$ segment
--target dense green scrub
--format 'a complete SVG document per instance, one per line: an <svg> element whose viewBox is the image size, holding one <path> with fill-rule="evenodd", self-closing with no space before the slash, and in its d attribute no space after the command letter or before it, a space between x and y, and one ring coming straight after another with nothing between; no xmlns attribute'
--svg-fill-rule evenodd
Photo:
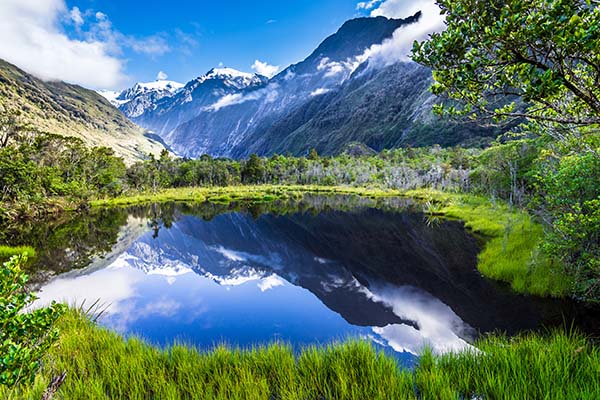
<svg viewBox="0 0 600 400"><path fill-rule="evenodd" d="M265 159L254 155L246 160L215 159L205 155L197 160L176 159L165 153L128 167L108 148L87 148L77 140L28 131L23 127L0 153L0 188L5 188L0 203L0 220L8 229L0 230L0 244L14 244L4 230L18 230L23 223L51 215L57 218L64 210L85 209L89 205L125 205L160 201L263 202L300 196L307 192L358 194L371 197L394 196L410 190L425 191L433 189L447 193L465 193L461 201L444 206L444 214L464 220L477 231L491 239L481 256L480 269L487 276L509 282L516 290L547 295L567 294L591 302L600 300L600 277L598 237L600 227L599 157L591 155L559 157L548 149L557 143L547 138L515 140L483 150L439 147L389 150L373 155L324 157L312 152L306 157L288 157L276 155ZM529 210L545 223L544 227L532 222L526 214L480 204L471 205L473 196L496 198ZM476 227L472 220L485 220Z"/></svg>
<svg viewBox="0 0 600 400"><path fill-rule="evenodd" d="M135 338L124 339L117 334L99 327L76 312L69 312L60 320L61 338L47 357L43 368L33 385L9 392L0 388L0 397L5 399L40 398L52 375L67 371L67 378L59 393L59 398L70 399L380 399L455 399L462 395L498 399L549 398L600 399L600 351L579 335L554 333L545 337L533 335L516 338L490 337L475 344L480 349L439 356L426 351L413 371L400 368L394 359L377 352L368 342L351 341L322 348L306 348L297 356L288 345L279 344L247 350L239 350L219 347L209 352L201 352L189 346L177 345L162 351Z"/></svg>
<svg viewBox="0 0 600 400"><path fill-rule="evenodd" d="M547 296L564 296L570 293L572 282L538 250L544 234L542 226L534 222L526 212L510 207L502 201L491 202L488 198L473 195L450 193L424 189L409 191L374 189L338 186L318 186L312 185L297 186L258 185L260 186L246 186L168 189L154 194L143 194L127 197L120 197L92 202L95 207L122 206L153 202L184 201L206 201L227 203L237 201L265 202L281 199L301 197L304 193L347 194L376 198L396 196L410 197L420 200L426 213L464 221L467 228L485 239L485 245L479 257L478 269L487 277L509 283L513 289L519 292Z"/></svg>

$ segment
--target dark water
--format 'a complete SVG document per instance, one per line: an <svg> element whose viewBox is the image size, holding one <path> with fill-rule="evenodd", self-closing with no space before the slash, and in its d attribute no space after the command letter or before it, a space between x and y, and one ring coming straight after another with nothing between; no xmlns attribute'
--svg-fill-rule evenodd
<svg viewBox="0 0 600 400"><path fill-rule="evenodd" d="M409 364L425 343L440 352L464 348L481 332L502 331L512 335L521 331L573 323L585 330L595 323L594 312L577 313L583 309L571 303L516 295L502 285L482 278L475 267L480 244L457 221L431 221L399 199L380 204L354 198L335 198L310 197L297 204L275 204L250 207L159 205L122 210L103 210L50 226L37 225L14 240L33 242L41 250L33 268L40 289L40 303L56 300L89 304L98 299L108 308L100 323L125 334L135 334L162 346L178 340L207 348L223 342L244 347L276 341L291 343L295 348L358 337L373 341Z"/></svg>

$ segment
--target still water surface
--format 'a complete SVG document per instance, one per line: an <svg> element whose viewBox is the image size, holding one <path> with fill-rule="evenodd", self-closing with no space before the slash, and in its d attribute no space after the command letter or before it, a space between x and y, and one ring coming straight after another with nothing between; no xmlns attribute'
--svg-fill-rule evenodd
<svg viewBox="0 0 600 400"><path fill-rule="evenodd" d="M566 303L516 295L504 286L481 277L476 268L476 259L482 242L472 237L458 221L432 221L401 200L387 200L388 204L375 204L356 199L311 197L297 204L256 206L250 209L211 205L191 206L172 204L133 208L128 210L102 210L52 228L33 230L30 234L46 245L36 263L55 272L54 278L40 272L39 305L54 300L90 304L99 299L107 310L101 320L103 325L127 335L136 334L157 345L167 345L177 341L208 348L221 343L245 347L279 341L289 343L297 349L313 344L325 344L348 338L365 338L392 353L408 366L424 344L439 352L465 348L480 333L498 330L512 334L525 330L559 325L570 317L573 307ZM80 269L67 271L73 264Z"/></svg>

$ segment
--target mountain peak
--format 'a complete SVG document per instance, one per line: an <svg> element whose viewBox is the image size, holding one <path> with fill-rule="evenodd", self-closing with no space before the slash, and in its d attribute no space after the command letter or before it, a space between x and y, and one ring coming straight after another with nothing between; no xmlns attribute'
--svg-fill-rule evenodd
<svg viewBox="0 0 600 400"><path fill-rule="evenodd" d="M217 78L226 77L243 78L250 79L254 78L255 74L243 72L232 68L224 67L217 68L213 68L204 76L212 78L219 77Z"/></svg>
<svg viewBox="0 0 600 400"><path fill-rule="evenodd" d="M164 80L157 80L153 82L142 83L144 82L139 82L134 85L132 89L137 92L142 91L140 92L153 91L161 91L165 90L173 93L182 88L184 85L180 83L174 81Z"/></svg>
<svg viewBox="0 0 600 400"><path fill-rule="evenodd" d="M186 90L194 90L199 86L205 83L214 82L218 82L223 84L228 87L239 89L243 89L247 87L260 85L265 83L269 79L258 74L243 72L232 68L224 67L220 67L218 68L214 68L210 70L205 74L188 83L186 86Z"/></svg>
<svg viewBox="0 0 600 400"><path fill-rule="evenodd" d="M386 39L390 38L397 29L404 26L418 22L421 16L420 11L412 16L402 19L387 18L382 16L376 17L362 17L349 20L342 25L337 32L325 39L315 51L311 55L308 59L317 59L323 57L327 57L332 61L343 61L358 56L373 45L381 43Z"/></svg>

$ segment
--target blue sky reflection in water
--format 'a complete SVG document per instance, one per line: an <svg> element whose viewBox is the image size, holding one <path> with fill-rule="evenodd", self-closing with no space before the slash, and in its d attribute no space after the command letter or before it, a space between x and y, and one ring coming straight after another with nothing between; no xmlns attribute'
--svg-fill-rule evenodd
<svg viewBox="0 0 600 400"><path fill-rule="evenodd" d="M281 340L298 348L310 344L324 344L350 337L368 338L392 352L416 354L426 344L441 352L465 347L476 331L529 329L539 325L540 310L483 278L475 271L477 245L458 222L427 224L420 213L360 209L348 212L295 213L282 216L265 214L255 219L250 213L235 212L219 215L208 221L192 215L178 215L168 229L162 226L156 236L149 220L130 215L112 252L83 270L68 272L45 285L40 294L40 303L56 299L78 304L85 300L88 304L98 299L109 306L101 324L125 334L136 334L162 346L181 340L207 349L220 342L244 347ZM400 355L408 363L412 357Z"/></svg>

